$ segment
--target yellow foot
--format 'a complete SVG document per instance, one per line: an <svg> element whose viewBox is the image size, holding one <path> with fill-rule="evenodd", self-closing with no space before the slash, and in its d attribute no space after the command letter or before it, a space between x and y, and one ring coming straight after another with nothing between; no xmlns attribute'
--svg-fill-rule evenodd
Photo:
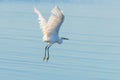
<svg viewBox="0 0 120 80"><path fill-rule="evenodd" d="M46 59L46 57L44 57L43 60L44 62Z"/></svg>
<svg viewBox="0 0 120 80"><path fill-rule="evenodd" d="M43 61L48 61L49 59L49 57L45 57L44 56Z"/></svg>

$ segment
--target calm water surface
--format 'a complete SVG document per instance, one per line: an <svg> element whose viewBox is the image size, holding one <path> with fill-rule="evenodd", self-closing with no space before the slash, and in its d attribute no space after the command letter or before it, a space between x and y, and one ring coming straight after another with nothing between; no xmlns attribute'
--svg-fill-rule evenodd
<svg viewBox="0 0 120 80"><path fill-rule="evenodd" d="M120 6L114 5L108 5L104 4L99 5L95 4L80 4L82 5L76 4L63 4L65 3L58 4L63 10L66 17L65 16L65 21L60 31L60 35L63 36L70 38L70 40L68 41L64 41L64 44L60 45L56 44L51 47L50 52L50 59L48 62L44 62L42 59L44 55L44 48L46 44L42 43L42 35L38 26L38 22L37 17L34 13L33 11L33 7L35 6L43 13L46 18L50 15L50 11L54 6L56 4L42 3L38 4L34 3L0 3L0 79L3 80L120 80L120 21L120 10L119 12Z"/></svg>

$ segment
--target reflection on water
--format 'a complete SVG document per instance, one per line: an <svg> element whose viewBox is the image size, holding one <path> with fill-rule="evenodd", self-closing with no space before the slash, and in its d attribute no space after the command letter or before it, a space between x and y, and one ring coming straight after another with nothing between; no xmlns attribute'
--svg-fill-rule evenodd
<svg viewBox="0 0 120 80"><path fill-rule="evenodd" d="M118 7L113 7L109 6L101 5L98 6L93 4L91 5L73 5L73 7L68 7L72 5L70 4L60 4L65 14L66 18L64 23L61 29L60 34L61 36L65 36L70 38L70 40L69 41L65 41L61 46L57 44L51 47L50 52L50 60L47 62L42 61L42 60L44 53L44 48L46 44L42 43L42 38L41 40L42 35L39 29L37 22L37 17L33 12L33 5L35 4L29 3L22 4L14 3L1 3L0 8L0 64L0 78L3 80L44 80L52 79L57 80L73 80L77 79L88 80L119 80L120 78L119 76L120 72L120 49L119 51L120 43L120 34L119 29L120 22L119 24L120 17ZM52 8L55 5L51 4L36 4L36 5L45 15L43 16L49 16L49 12ZM77 10L80 9L80 11Z"/></svg>

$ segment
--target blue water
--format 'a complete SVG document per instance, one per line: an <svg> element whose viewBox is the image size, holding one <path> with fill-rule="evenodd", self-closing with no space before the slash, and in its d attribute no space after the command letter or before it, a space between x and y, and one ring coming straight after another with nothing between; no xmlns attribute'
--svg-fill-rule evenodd
<svg viewBox="0 0 120 80"><path fill-rule="evenodd" d="M120 80L120 21L120 7L118 4L117 0L112 3L100 1L91 3L87 2L77 4L79 3L65 3L61 2L59 3L27 2L1 2L0 5L0 80ZM50 14L50 10L57 4L64 12L65 16L65 20L60 31L60 36L68 37L71 40L65 41L62 45L54 44L50 49L50 59L47 63L42 60L44 55L44 48L46 44L42 42L42 34L40 30L36 14L33 11L33 7L37 7L46 18L48 18Z"/></svg>

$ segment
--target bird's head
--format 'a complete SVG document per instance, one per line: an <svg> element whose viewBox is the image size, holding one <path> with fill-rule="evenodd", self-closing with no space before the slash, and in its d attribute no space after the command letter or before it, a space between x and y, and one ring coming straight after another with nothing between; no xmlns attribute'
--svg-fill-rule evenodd
<svg viewBox="0 0 120 80"><path fill-rule="evenodd" d="M58 42L60 44L64 43L63 42L63 40L70 40L68 38L62 37L61 37Z"/></svg>

